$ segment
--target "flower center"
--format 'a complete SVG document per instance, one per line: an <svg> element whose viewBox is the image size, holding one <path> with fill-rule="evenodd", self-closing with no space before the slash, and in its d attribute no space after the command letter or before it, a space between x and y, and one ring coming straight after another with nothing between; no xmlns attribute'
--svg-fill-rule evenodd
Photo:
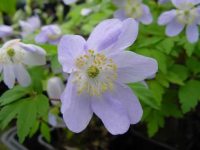
<svg viewBox="0 0 200 150"><path fill-rule="evenodd" d="M178 13L177 18L180 23L185 25L186 23L188 25L193 24L198 16L198 14L196 8L194 8L190 10L178 10L177 15Z"/></svg>
<svg viewBox="0 0 200 150"><path fill-rule="evenodd" d="M13 57L15 54L15 53L14 49L11 48L7 50L7 53L9 57Z"/></svg>
<svg viewBox="0 0 200 150"><path fill-rule="evenodd" d="M136 1L128 0L125 6L126 14L128 16L136 19L139 18L143 15L143 11L140 3Z"/></svg>
<svg viewBox="0 0 200 150"><path fill-rule="evenodd" d="M112 59L106 57L104 54L100 53L96 53L92 50L88 50L85 55L80 56L76 59L75 63L77 70L74 74L73 82L77 85L77 91L80 95L83 91L86 92L92 96L98 96L102 94L106 91L108 90L112 90L114 85L114 82L117 78L117 67L115 63L114 63Z"/></svg>
<svg viewBox="0 0 200 150"><path fill-rule="evenodd" d="M99 70L96 66L92 66L87 69L87 73L89 78L93 78L97 77L99 73Z"/></svg>

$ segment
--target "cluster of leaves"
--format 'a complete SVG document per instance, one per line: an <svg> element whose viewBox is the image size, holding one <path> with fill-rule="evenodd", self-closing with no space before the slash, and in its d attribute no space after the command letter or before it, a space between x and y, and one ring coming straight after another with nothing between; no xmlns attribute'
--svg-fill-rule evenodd
<svg viewBox="0 0 200 150"><path fill-rule="evenodd" d="M165 122L165 118L169 117L180 118L185 116L183 115L195 109L200 99L200 95L199 91L200 87L200 71L199 67L200 63L200 42L193 44L188 43L184 34L171 38L165 36L165 32L164 27L157 26L156 22L148 26L140 26L139 36L136 42L130 49L131 51L154 58L157 60L159 66L159 70L157 74L153 80L147 81L147 86L139 83L130 85L133 90L140 99L143 105L144 110L143 121L147 123L148 133L150 137L154 135L160 127L164 127ZM168 9L170 5L157 6L155 3L147 2L151 9L152 10L158 10L157 12L153 12L156 19L160 13L164 10ZM160 7L160 10L157 8Z"/></svg>
<svg viewBox="0 0 200 150"><path fill-rule="evenodd" d="M24 88L20 86L16 86L12 89L8 90L5 92L3 94L0 98L0 128L3 129L7 127L10 122L14 119L17 119L17 132L20 142L23 142L27 136L31 137L36 133L39 128L41 132L48 141L50 140L50 130L48 124L47 126L48 121L49 101L47 97L42 93L42 84L40 79L45 79L44 78L44 75L40 74L44 72L42 72L41 68L32 68L30 72L34 72L31 74L32 76L33 83L30 87ZM39 80L38 78L39 76L40 78Z"/></svg>
<svg viewBox="0 0 200 150"><path fill-rule="evenodd" d="M149 136L154 136L160 127L164 127L166 117L182 118L187 113L193 110L198 103L200 96L200 61L200 42L193 44L188 43L184 35L180 35L172 38L166 37L164 27L157 26L156 19L160 13L172 7L169 3L160 7L155 1L146 1L144 2L149 6L154 16L154 23L147 26L140 24L139 35L137 40L130 50L140 54L154 58L158 61L159 69L157 75L153 79L149 79L146 83L135 83L129 85L139 98L144 110L143 121L147 126ZM47 52L50 66L46 66L46 68L38 67L29 69L32 79L32 86L25 88L18 86L4 93L0 98L0 126L3 130L13 119L17 119L18 136L22 143L27 136L31 137L39 128L48 141L50 139L48 123L48 112L50 108L48 98L42 93L45 89L45 82L49 77L55 75L52 71L60 68L57 58L57 50L56 46L52 46L44 43L42 46ZM115 8L111 2L111 0L94 0L86 3L82 3L78 5L72 5L69 12L66 16L57 13L56 16L64 34L80 34L87 37L97 23L107 18L111 18L115 10ZM84 8L91 8L93 12L86 16L82 16L80 12ZM23 40L26 43L34 43L34 34ZM0 4L0 11L7 12L6 5L3 8L1 5L4 0ZM43 15L43 21L46 23L50 22L48 19L48 13L47 16ZM5 0L8 1L13 1L13 5L9 6L14 6L16 0ZM8 7L11 9L8 13L12 13L15 9ZM61 3L56 7L64 7Z"/></svg>

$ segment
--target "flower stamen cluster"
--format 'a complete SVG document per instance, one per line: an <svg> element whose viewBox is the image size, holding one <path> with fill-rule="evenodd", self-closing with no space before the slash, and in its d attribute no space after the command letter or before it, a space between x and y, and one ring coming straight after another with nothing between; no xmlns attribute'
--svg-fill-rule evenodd
<svg viewBox="0 0 200 150"><path fill-rule="evenodd" d="M80 94L84 91L85 91L92 96L96 96L100 95L106 91L108 90L112 90L113 88L113 82L116 80L117 76L117 67L113 60L108 58L103 54L99 53L96 53L92 50L88 50L87 54L81 56L76 59L75 64L77 68L77 70L75 73L75 77L74 82L77 84L78 88L78 93Z"/></svg>

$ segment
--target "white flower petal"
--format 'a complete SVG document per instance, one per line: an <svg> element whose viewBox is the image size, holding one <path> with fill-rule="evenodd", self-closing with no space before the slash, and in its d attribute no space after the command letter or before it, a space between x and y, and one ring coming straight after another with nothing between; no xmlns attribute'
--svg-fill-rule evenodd
<svg viewBox="0 0 200 150"><path fill-rule="evenodd" d="M64 90L64 85L62 81L59 77L53 77L49 79L47 85L47 91L49 98L54 99L60 99L60 97L62 93Z"/></svg>
<svg viewBox="0 0 200 150"><path fill-rule="evenodd" d="M14 66L14 70L15 76L20 85L25 87L29 85L30 85L31 81L30 75L29 74L26 70L22 64L15 64Z"/></svg>
<svg viewBox="0 0 200 150"><path fill-rule="evenodd" d="M3 65L3 78L4 82L9 88L13 88L15 81L15 79L14 68L12 64L7 64L9 65Z"/></svg>

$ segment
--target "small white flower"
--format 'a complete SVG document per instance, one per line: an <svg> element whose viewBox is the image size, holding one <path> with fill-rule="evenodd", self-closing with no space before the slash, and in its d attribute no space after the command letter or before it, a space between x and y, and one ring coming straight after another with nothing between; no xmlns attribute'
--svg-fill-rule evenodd
<svg viewBox="0 0 200 150"><path fill-rule="evenodd" d="M28 35L32 33L37 29L40 28L41 24L41 22L38 16L33 16L29 18L25 21L22 21L22 19L19 23L22 29L22 34L21 32L22 36L22 37L26 37Z"/></svg>
<svg viewBox="0 0 200 150"><path fill-rule="evenodd" d="M43 49L35 45L22 43L19 39L14 39L16 40L12 40L5 43L1 49L0 47L0 74L2 71L3 75L3 78L4 82L9 88L13 87L15 83L15 79L17 80L19 84L23 86L27 86L31 83L31 79L29 75L24 66L24 65L33 66L39 65L43 65L47 62L46 61L45 57L46 53Z"/></svg>
<svg viewBox="0 0 200 150"><path fill-rule="evenodd" d="M81 10L81 14L82 16L86 16L89 15L92 11L92 9L88 8L84 8Z"/></svg>
<svg viewBox="0 0 200 150"><path fill-rule="evenodd" d="M60 96L64 90L64 85L62 81L59 77L53 77L49 79L47 85L47 92L50 99L59 100L60 98Z"/></svg>
<svg viewBox="0 0 200 150"><path fill-rule="evenodd" d="M161 25L166 25L166 34L169 36L174 36L178 35L186 26L186 33L188 41L192 43L197 42L199 38L199 30L198 25L200 25L200 6L195 6L199 4L200 4L200 0L172 0L173 5L177 8L165 12L161 14L158 20L158 24Z"/></svg>
<svg viewBox="0 0 200 150"><path fill-rule="evenodd" d="M147 25L148 24L152 23L153 19L152 15L151 14L150 10L148 6L142 3L142 0L113 0L113 2L120 8L114 13L114 17L120 19L120 20L124 20L128 18L133 18L139 22L140 22Z"/></svg>

